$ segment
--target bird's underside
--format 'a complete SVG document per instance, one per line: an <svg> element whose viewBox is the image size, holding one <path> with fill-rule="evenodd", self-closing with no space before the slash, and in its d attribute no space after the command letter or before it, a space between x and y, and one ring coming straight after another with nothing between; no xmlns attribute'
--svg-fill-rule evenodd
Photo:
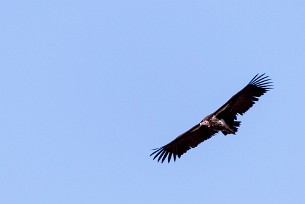
<svg viewBox="0 0 305 204"><path fill-rule="evenodd" d="M233 96L222 106L218 110L211 114L207 116L198 124L193 127L189 130L179 136L171 142L164 146L160 148L154 149L150 156L154 156L153 159L157 159L163 163L167 157L169 163L172 157L174 161L190 149L195 147L202 142L210 138L214 135L220 131L225 135L230 134L235 134L240 126L240 121L237 121L237 115L243 115L247 110L251 108L258 99L261 96L269 90L272 89L272 83L269 77L264 74L260 75L257 74L243 89Z"/></svg>

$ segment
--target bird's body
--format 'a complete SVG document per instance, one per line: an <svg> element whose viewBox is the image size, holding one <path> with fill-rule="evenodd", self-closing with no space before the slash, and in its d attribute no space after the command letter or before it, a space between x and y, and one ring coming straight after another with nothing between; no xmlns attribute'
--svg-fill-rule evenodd
<svg viewBox="0 0 305 204"><path fill-rule="evenodd" d="M250 81L246 87L233 96L222 106L218 110L211 114L207 116L198 124L186 132L177 137L176 139L164 146L156 149L150 156L154 155L154 159L158 157L158 161L163 162L167 157L169 162L173 156L175 162L177 156L180 158L182 154L183 154L190 149L195 147L202 142L210 138L215 134L220 131L225 135L230 134L236 134L241 122L237 120L237 115L243 115L248 109L252 107L259 97L271 89L272 83L268 77L263 74L261 75L257 75Z"/></svg>
<svg viewBox="0 0 305 204"><path fill-rule="evenodd" d="M210 115L206 117L200 122L200 126L202 125L206 125L211 129L215 131L220 131L224 133L222 134L235 134L237 130L234 126L232 127L229 126L224 119L216 118L218 117L214 115Z"/></svg>

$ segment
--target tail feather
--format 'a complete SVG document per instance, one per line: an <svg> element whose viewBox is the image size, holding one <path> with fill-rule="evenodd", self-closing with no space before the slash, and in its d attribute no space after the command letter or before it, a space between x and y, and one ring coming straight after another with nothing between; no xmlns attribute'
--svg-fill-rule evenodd
<svg viewBox="0 0 305 204"><path fill-rule="evenodd" d="M238 130L238 126L239 127L241 122L239 121L234 121L233 123L233 127L230 127L234 130L235 134Z"/></svg>
<svg viewBox="0 0 305 204"><path fill-rule="evenodd" d="M231 132L222 131L223 134L225 135L230 134L234 134L238 131L238 127L239 127L241 122L239 121L233 121L233 124L230 125ZM233 129L233 133L232 131Z"/></svg>

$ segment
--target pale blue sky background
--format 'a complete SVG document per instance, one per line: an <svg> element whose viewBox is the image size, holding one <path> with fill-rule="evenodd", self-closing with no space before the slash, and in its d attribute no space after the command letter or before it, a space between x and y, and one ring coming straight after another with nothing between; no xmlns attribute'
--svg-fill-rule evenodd
<svg viewBox="0 0 305 204"><path fill-rule="evenodd" d="M304 131L305 97L305 0L258 0L248 1L236 0L190 1L172 0L102 1L92 0L24 1L1 0L0 8L0 204L72 204L173 203L216 204L231 203L238 204L305 203L305 135ZM150 158L151 149L165 144L200 121L203 117L212 112L243 87L255 74L265 72L273 79L275 88L262 98L242 119L242 125L237 135L224 136L219 134L188 153L174 163L160 164Z"/></svg>

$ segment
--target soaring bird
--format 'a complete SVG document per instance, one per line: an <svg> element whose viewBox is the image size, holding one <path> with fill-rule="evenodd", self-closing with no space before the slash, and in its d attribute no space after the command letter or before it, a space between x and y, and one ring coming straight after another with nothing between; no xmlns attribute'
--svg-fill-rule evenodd
<svg viewBox="0 0 305 204"><path fill-rule="evenodd" d="M163 163L167 157L167 162L170 162L172 156L175 162L177 157L179 158L190 149L195 147L202 142L210 138L214 135L220 131L225 135L230 134L236 134L241 122L237 120L237 115L242 115L252 107L258 99L259 97L263 95L272 88L272 82L270 78L264 74L258 74L252 78L252 79L247 85L236 94L229 99L226 103L213 113L205 117L201 122L197 124L189 130L184 133L180 135L175 139L162 147L154 149L150 156L154 156L153 159L157 159Z"/></svg>

